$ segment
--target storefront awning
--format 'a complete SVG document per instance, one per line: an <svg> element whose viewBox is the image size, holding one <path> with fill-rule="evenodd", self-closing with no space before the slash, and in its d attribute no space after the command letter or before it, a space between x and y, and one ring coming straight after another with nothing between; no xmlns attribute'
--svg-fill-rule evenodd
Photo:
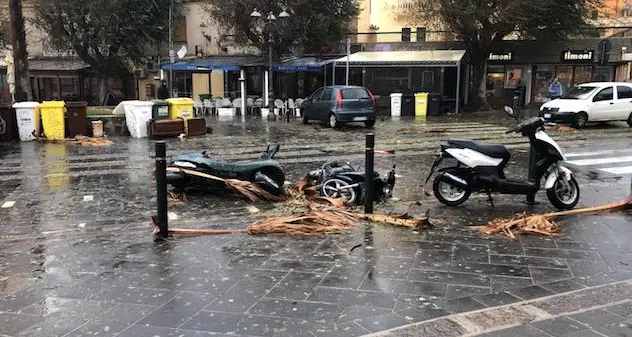
<svg viewBox="0 0 632 337"><path fill-rule="evenodd" d="M162 70L185 71L191 72L200 71L211 71L214 69L206 67L197 65L192 63L184 62L178 62L172 64L168 63L164 63L160 65Z"/></svg>
<svg viewBox="0 0 632 337"><path fill-rule="evenodd" d="M349 55L349 64L353 66L367 66L371 65L380 66L455 66L460 63L465 53L465 50L433 50L429 51L398 51L376 52L360 52ZM347 56L335 60L337 66L345 66L347 60Z"/></svg>
<svg viewBox="0 0 632 337"><path fill-rule="evenodd" d="M60 58L52 58L48 59L33 59L29 60L29 71L54 71L58 72L63 71L78 71L89 68L89 65L78 59Z"/></svg>
<svg viewBox="0 0 632 337"><path fill-rule="evenodd" d="M273 70L280 72L321 72L322 66L330 62L330 60L323 59L315 57L303 57L301 58L297 58L285 61L273 66Z"/></svg>
<svg viewBox="0 0 632 337"><path fill-rule="evenodd" d="M261 56L219 56L217 57L206 57L177 62L172 65L174 71L191 71L189 72L218 70L223 71L238 71L243 67L257 65L261 63ZM161 69L166 70L170 70L170 64L168 63L161 64Z"/></svg>

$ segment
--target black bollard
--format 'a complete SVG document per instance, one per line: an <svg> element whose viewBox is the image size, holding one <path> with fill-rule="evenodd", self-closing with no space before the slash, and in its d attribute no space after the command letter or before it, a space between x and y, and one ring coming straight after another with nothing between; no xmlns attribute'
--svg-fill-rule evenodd
<svg viewBox="0 0 632 337"><path fill-rule="evenodd" d="M365 165L365 213L369 214L373 213L373 205L375 193L374 166L374 155L375 135L372 133L367 133L366 136Z"/></svg>
<svg viewBox="0 0 632 337"><path fill-rule="evenodd" d="M166 143L163 141L158 141L155 143L156 159L156 177L157 199L157 218L158 222L157 225L159 229L157 236L161 238L168 238L168 196L166 174Z"/></svg>
<svg viewBox="0 0 632 337"><path fill-rule="evenodd" d="M286 111L287 124L288 123L290 123L290 113L291 109L288 108Z"/></svg>

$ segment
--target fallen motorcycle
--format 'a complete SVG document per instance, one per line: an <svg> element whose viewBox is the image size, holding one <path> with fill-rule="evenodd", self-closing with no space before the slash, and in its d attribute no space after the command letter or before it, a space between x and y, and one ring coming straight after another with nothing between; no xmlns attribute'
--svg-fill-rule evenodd
<svg viewBox="0 0 632 337"><path fill-rule="evenodd" d="M321 168L310 172L307 176L309 186L320 186L319 193L323 196L333 198L344 198L348 204L361 204L367 195L364 186L366 179L365 172L347 162L341 165L336 161L331 161L325 163ZM377 172L374 175L374 181L375 191L373 197L374 201L382 201L391 197L395 182L395 164L387 176L386 180L383 180Z"/></svg>
<svg viewBox="0 0 632 337"><path fill-rule="evenodd" d="M175 156L171 158L169 167L176 168L182 168L203 173L225 179L235 179L253 182L265 190L276 195L280 195L284 193L283 188L285 181L285 175L281 166L274 158L280 148L280 144L272 148L269 144L267 148L260 158L248 161L230 161L208 152L196 153ZM181 192L188 188L197 187L219 187L224 185L215 181L191 175L178 171L178 172L167 172L167 183L174 187L177 192Z"/></svg>

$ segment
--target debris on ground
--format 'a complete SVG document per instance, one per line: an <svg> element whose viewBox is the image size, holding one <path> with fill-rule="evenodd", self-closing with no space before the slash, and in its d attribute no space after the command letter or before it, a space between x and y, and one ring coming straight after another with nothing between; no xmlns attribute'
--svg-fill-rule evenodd
<svg viewBox="0 0 632 337"><path fill-rule="evenodd" d="M568 126L562 125L556 125L558 124L554 125L547 126L544 128L548 131L569 132L574 132L578 131L574 128Z"/></svg>
<svg viewBox="0 0 632 337"><path fill-rule="evenodd" d="M112 144L112 141L111 141L104 137L89 137L79 135L75 137L75 142L84 146L90 146L94 147L101 146L108 146Z"/></svg>
<svg viewBox="0 0 632 337"><path fill-rule="evenodd" d="M420 128L412 127L408 127L406 128L402 128L397 130L396 133L404 133L402 134L411 133L443 133L447 132L447 129L435 128L428 127Z"/></svg>
<svg viewBox="0 0 632 337"><path fill-rule="evenodd" d="M534 234L546 236L555 235L561 231L561 226L552 220L554 218L564 216L582 215L617 210L627 207L632 203L632 194L622 201L599 206L543 214L535 214L521 213L507 219L497 219L480 228L481 232L489 235L500 234L504 234L512 239L516 239L516 235L525 234Z"/></svg>
<svg viewBox="0 0 632 337"><path fill-rule="evenodd" d="M268 192L253 182L235 179L226 179L193 170L182 168L171 167L167 168L167 172L181 172L186 174L208 179L217 181L224 182L226 186L236 194L244 196L253 202L260 201L269 201L276 202L285 200L285 197L273 195L274 194Z"/></svg>

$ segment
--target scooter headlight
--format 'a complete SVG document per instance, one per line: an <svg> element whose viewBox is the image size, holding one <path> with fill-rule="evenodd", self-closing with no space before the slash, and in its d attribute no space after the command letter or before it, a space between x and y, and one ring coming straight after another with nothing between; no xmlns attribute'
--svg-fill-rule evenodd
<svg viewBox="0 0 632 337"><path fill-rule="evenodd" d="M181 167L186 168L196 168L196 165L189 162L177 161L173 163L173 166Z"/></svg>

